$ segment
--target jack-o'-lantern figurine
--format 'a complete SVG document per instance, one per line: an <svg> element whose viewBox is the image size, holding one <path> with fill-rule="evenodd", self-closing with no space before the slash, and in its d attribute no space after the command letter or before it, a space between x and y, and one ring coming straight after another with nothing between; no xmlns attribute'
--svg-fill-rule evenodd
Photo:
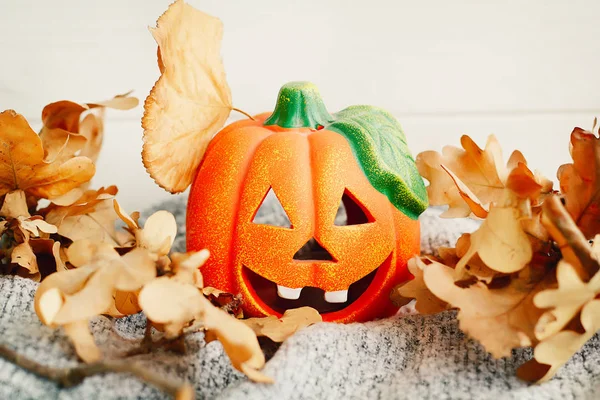
<svg viewBox="0 0 600 400"><path fill-rule="evenodd" d="M368 320L391 315L397 310L389 299L390 290L397 284L411 278L406 266L409 258L419 253L420 234L417 217L427 206L426 192L398 122L387 112L371 106L352 106L332 115L327 112L316 87L308 83L296 82L285 85L280 91L275 111L231 124L219 132L210 143L199 168L189 196L187 215L187 251L210 249L211 257L201 270L206 285L243 296L243 310L251 316L280 315L287 309L308 305L317 309L325 321L347 322ZM255 217L269 191L273 193L289 220L289 226L274 226L257 223ZM341 226L336 224L335 219L341 201L346 209L347 223Z"/></svg>

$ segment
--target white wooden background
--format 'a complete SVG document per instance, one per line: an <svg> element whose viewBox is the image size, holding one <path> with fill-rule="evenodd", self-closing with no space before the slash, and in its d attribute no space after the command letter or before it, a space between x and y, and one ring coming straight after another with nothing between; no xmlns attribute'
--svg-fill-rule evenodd
<svg viewBox="0 0 600 400"><path fill-rule="evenodd" d="M331 112L356 103L379 105L393 112L403 125L414 153L427 149L440 149L445 144L457 144L461 134L467 133L483 145L488 134L495 133L507 151L519 147L536 167L553 179L558 165L569 161L568 148L569 133L575 125L590 128L594 115L600 116L600 1L533 0L475 1L454 0L410 1L406 0L332 1L307 0L299 1L263 0L248 1L188 0L193 5L222 19L225 24L223 54L235 106L253 113L271 110L280 85L291 80L310 80L318 85ZM0 110L12 108L26 116L38 128L42 106L55 100L98 101L132 89L142 101L158 77L155 44L147 29L169 5L169 0L107 0L99 1L65 0L0 0ZM109 112L105 144L94 185L118 184L122 203L130 212L169 197L147 176L141 162L141 106L129 112Z"/></svg>

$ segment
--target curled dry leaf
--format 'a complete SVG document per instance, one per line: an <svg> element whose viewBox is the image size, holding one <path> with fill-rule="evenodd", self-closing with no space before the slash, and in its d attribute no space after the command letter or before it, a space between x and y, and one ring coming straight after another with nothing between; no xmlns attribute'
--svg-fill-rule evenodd
<svg viewBox="0 0 600 400"><path fill-rule="evenodd" d="M45 216L46 221L58 227L58 233L62 236L66 237L74 241L81 240L89 240L109 243L116 246L121 244L117 235L115 227L115 222L118 217L114 210L112 201L118 190L115 185L111 187L85 191L77 200L68 205L61 206L53 205L41 211Z"/></svg>
<svg viewBox="0 0 600 400"><path fill-rule="evenodd" d="M172 262L170 268L174 274L173 278L180 281L191 284L198 288L203 288L203 279L199 269L206 261L209 258L210 254L208 250L205 249L197 252L179 253L173 253L170 258Z"/></svg>
<svg viewBox="0 0 600 400"><path fill-rule="evenodd" d="M538 319L544 311L534 305L533 298L538 292L548 287L552 282L552 273L540 276L532 276L528 270L523 270L518 277L511 280L508 285L496 289L478 281L467 287L460 287L455 284L454 277L454 270L440 263L434 262L424 269L424 280L427 287L438 298L459 309L458 317L461 329L472 337L476 339L495 357L510 356L512 348L531 345L535 339L534 328Z"/></svg>
<svg viewBox="0 0 600 400"><path fill-rule="evenodd" d="M586 238L591 238L600 231L600 139L593 133L576 127L571 134L570 143L570 152L574 162L560 166L557 174L560 181L560 187L565 199L567 209Z"/></svg>
<svg viewBox="0 0 600 400"><path fill-rule="evenodd" d="M273 383L273 379L258 371L263 368L265 363L265 357L259 345L256 335L251 328L244 324L243 320L239 320L218 308L211 305L204 308L201 319L206 330L206 336L208 340L215 339L219 340L222 344L225 351L231 360L233 367L242 372L255 382L268 383ZM204 301L208 304L211 303L203 297Z"/></svg>
<svg viewBox="0 0 600 400"><path fill-rule="evenodd" d="M162 324L168 338L173 338L179 336L182 332L184 327L190 324L200 313L202 309L207 304L202 301L206 299L195 286L171 278L167 276L163 276L156 279L144 286L139 295L139 303L146 316L154 323Z"/></svg>
<svg viewBox="0 0 600 400"><path fill-rule="evenodd" d="M581 278L586 280L598 271L598 263L596 257L591 254L589 245L586 238L576 225L568 212L561 203L557 196L552 196L544 203L543 208L542 223L558 246L562 255L563 259L576 269Z"/></svg>
<svg viewBox="0 0 600 400"><path fill-rule="evenodd" d="M409 272L414 276L413 280L395 287L392 291L390 297L396 306L400 307L409 303L412 299L416 299L415 307L418 312L422 314L434 314L448 309L448 304L437 297L427 288L423 279L423 271L431 261L426 258L413 257L408 263Z"/></svg>
<svg viewBox="0 0 600 400"><path fill-rule="evenodd" d="M13 219L21 217L29 218L31 216L28 209L25 192L21 190L17 190L8 193L5 195L4 200L0 209L0 216L10 219Z"/></svg>
<svg viewBox="0 0 600 400"><path fill-rule="evenodd" d="M310 307L301 307L299 308L286 310L280 319L275 316L270 316L262 318L251 318L241 321L253 330L257 336L265 336L276 342L282 342L301 329L302 329L318 322L322 322L322 317L316 310Z"/></svg>
<svg viewBox="0 0 600 400"><path fill-rule="evenodd" d="M160 257L168 254L177 234L177 224L173 215L167 211L161 210L156 212L149 217L146 221L142 229L137 219L129 215L124 211L115 199L113 203L114 210L117 215L127 225L127 229L132 236L129 241L135 241L135 246L144 248ZM196 261L187 261L193 263ZM203 257L196 255L195 257Z"/></svg>
<svg viewBox="0 0 600 400"><path fill-rule="evenodd" d="M596 273L589 282L582 281L576 269L572 265L562 260L558 265L556 274L559 287L545 290L537 294L534 298L534 304L541 309L549 309L540 318L536 326L535 332L536 336L539 340L544 340L562 330L581 310L583 306L595 298L600 292L600 274ZM594 253L600 257L600 235L596 236L599 242L594 242Z"/></svg>
<svg viewBox="0 0 600 400"><path fill-rule="evenodd" d="M39 215L31 216L29 212L25 192L20 189L6 194L0 212L0 216L5 218L0 224L2 239L3 254L5 258L4 262L10 262L10 264L18 266L16 273L21 276L30 278L37 281L60 265L60 259L56 258L53 250L54 246L54 240L50 239L49 235L57 232L57 228L53 225L47 223Z"/></svg>
<svg viewBox="0 0 600 400"><path fill-rule="evenodd" d="M79 355L86 361L96 360L91 356L98 353L87 329L87 323L90 318L105 313L113 307L115 300L114 295L115 291L136 291L156 276L154 260L145 249L137 248L121 257L112 246L106 243L86 241L73 242L67 251L69 261L78 268L57 272L47 277L37 289L34 301L36 313L43 323L50 326L64 326L74 343ZM82 333L84 324L86 334ZM69 329L75 332L69 334Z"/></svg>
<svg viewBox="0 0 600 400"><path fill-rule="evenodd" d="M32 130L24 117L11 110L0 113L0 144L2 148L0 152L0 195L19 189L33 196L50 199L61 196L76 187L90 180L96 171L92 161L86 157L74 157L67 160L56 160L47 164L41 138Z"/></svg>
<svg viewBox="0 0 600 400"><path fill-rule="evenodd" d="M234 367L256 382L273 382L270 378L259 372L265 363L264 355L259 345L255 334L241 321L213 306L196 286L168 276L164 276L156 279L144 286L139 295L139 304L148 318L154 323L162 324L167 337L176 337L180 335L184 328L194 321L199 322L207 331L207 338L218 339L222 344Z"/></svg>
<svg viewBox="0 0 600 400"><path fill-rule="evenodd" d="M517 151L512 154L506 166L503 164L502 153L499 143L493 135L489 136L485 149L479 148L471 138L465 135L461 139L462 149L451 146L444 147L441 154L434 151L427 151L419 154L416 159L417 166L422 176L431 183L427 188L430 205L448 205L449 209L443 213L442 217L454 218L468 216L471 212L481 218L485 218L489 210L489 204L499 202L507 188L520 198L532 198L534 201L543 194L549 193L552 189L552 183L538 173L534 174L529 170L522 154Z"/></svg>
<svg viewBox="0 0 600 400"><path fill-rule="evenodd" d="M148 172L158 185L173 193L182 192L190 185L208 144L212 137L224 124L232 109L231 93L226 81L220 51L223 27L220 20L199 11L181 0L176 0L157 21L157 27L150 30L158 45L158 59L161 75L145 102L142 123L144 130L143 162Z"/></svg>
<svg viewBox="0 0 600 400"><path fill-rule="evenodd" d="M117 95L112 99L105 101L81 104L69 101L61 101L49 104L42 110L42 117L43 127L40 133L42 140L49 145L46 159L51 160L72 158L78 151L80 156L88 157L94 162L96 161L102 144L103 136L103 126L104 108L111 108L121 110L127 110L136 107L139 103L137 98L129 96L130 92L122 95ZM88 114L82 120L81 118L84 113Z"/></svg>
<svg viewBox="0 0 600 400"><path fill-rule="evenodd" d="M497 191L501 191L505 188L503 182L507 175L506 169L503 164L501 149L495 137L491 134L484 150L480 149L470 137L463 135L461 139L462 149L451 146L443 147L442 154L432 151L422 152L417 156L416 161L419 171L430 183L427 189L430 205L447 205L451 207L441 216L446 217L466 217L472 212L464 199L472 193L477 197L471 200L476 206L476 210L481 211L480 207L489 203L497 197ZM470 193L462 192L453 183L453 179L460 182L470 189ZM447 171L453 171L453 177L449 176Z"/></svg>
<svg viewBox="0 0 600 400"><path fill-rule="evenodd" d="M538 344L534 350L534 358L521 366L517 371L517 375L524 380L542 382L546 381L553 377L560 367L566 363L580 348L600 330L600 300L590 300L582 309L579 320L580 329L574 330L568 329L551 336Z"/></svg>
<svg viewBox="0 0 600 400"><path fill-rule="evenodd" d="M511 273L523 269L530 261L533 254L531 244L528 237L522 228L520 220L520 211L515 208L494 206L478 230L470 235L470 246L467 252L461 259L456 267L458 274L462 273L468 263L476 253L488 267L496 271L504 273Z"/></svg>

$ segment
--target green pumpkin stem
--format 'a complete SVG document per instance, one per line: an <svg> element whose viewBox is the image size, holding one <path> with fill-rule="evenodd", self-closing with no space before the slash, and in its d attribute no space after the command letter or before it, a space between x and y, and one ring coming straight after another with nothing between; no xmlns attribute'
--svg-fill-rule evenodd
<svg viewBox="0 0 600 400"><path fill-rule="evenodd" d="M273 113L264 123L264 125L276 125L286 128L297 128L306 127L314 129L325 126L334 119L327 110L321 98L319 91L316 86L308 82L291 82L286 84L280 89L275 109Z"/></svg>

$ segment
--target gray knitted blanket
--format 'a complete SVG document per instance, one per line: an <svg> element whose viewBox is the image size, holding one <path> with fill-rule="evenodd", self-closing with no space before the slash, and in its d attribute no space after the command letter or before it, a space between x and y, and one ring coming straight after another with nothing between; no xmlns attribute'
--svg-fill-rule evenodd
<svg viewBox="0 0 600 400"><path fill-rule="evenodd" d="M415 399L600 399L600 339L597 334L550 382L532 386L519 381L515 376L516 367L531 357L531 350L514 350L512 358L494 360L477 344L460 333L453 311L433 316L398 316L374 322L345 325L322 323L304 329L286 341L268 362L263 371L277 382L272 385L252 383L232 368L219 342L204 343L202 333L187 336L188 353L184 356L162 351L134 357L136 361L167 376L187 380L194 384L198 398L241 399L331 399L352 398ZM59 367L75 365L77 360L69 342L61 330L53 330L41 325L33 309L33 298L37 283L17 277L0 277L0 342L41 363ZM0 359L0 399L163 399L164 394L126 374L109 374L88 378L75 388L63 389ZM96 340L107 355L116 355L132 347L143 335L144 317L137 315L112 322L101 316L91 322ZM438 211L430 209L422 217L422 250L430 253L440 246L453 245L461 232L474 230L476 224L469 220L441 220ZM174 213L181 228L175 250L183 251L184 239L185 199L180 198L159 206ZM262 218L274 218L267 212Z"/></svg>

